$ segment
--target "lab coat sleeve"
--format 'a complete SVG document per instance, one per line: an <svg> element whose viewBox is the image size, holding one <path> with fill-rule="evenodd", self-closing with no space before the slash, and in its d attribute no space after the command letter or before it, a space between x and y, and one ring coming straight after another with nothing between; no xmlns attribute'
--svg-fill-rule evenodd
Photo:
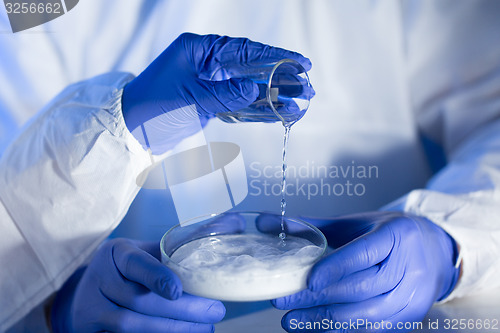
<svg viewBox="0 0 500 333"><path fill-rule="evenodd" d="M476 131L449 156L449 163L437 174L430 180L425 189L414 190L399 200L384 208L388 210L400 210L426 217L446 230L458 243L462 260L462 275L454 290L446 300L486 290L500 287L500 224L500 120L496 120Z"/></svg>
<svg viewBox="0 0 500 333"><path fill-rule="evenodd" d="M139 189L136 183L136 176L149 165L149 156L127 130L121 112L121 96L124 85L133 79L132 75L123 73L109 73L69 86L32 120L2 155L0 161L0 256L2 266L0 273L0 333L12 325L59 288L64 282L92 253L120 222Z"/></svg>

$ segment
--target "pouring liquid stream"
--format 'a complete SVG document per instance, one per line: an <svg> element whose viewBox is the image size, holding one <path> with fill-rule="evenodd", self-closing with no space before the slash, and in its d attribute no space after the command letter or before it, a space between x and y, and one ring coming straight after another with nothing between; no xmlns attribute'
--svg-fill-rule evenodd
<svg viewBox="0 0 500 333"><path fill-rule="evenodd" d="M290 132L291 124L284 124L284 130L285 128L284 135L283 143L282 164L282 168L281 191L281 233L278 235L281 240L282 246L286 245L285 241L286 237L285 228L285 217L284 219L286 208L286 174L287 164L286 157L289 136Z"/></svg>

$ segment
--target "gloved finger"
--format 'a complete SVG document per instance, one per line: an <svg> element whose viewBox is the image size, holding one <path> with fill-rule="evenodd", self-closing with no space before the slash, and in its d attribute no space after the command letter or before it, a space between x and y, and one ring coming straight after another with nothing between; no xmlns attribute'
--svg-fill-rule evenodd
<svg viewBox="0 0 500 333"><path fill-rule="evenodd" d="M309 100L315 96L315 92L313 88L304 77L297 76L290 73L281 73L273 75L271 87L277 89L278 96L284 98L298 98L305 99ZM266 84L267 87L267 81Z"/></svg>
<svg viewBox="0 0 500 333"><path fill-rule="evenodd" d="M233 63L241 63L245 64L252 63L258 63L263 64L272 62L276 62L285 58L294 60L300 63L307 72L311 69L312 65L310 60L299 53L268 45L252 41L246 38L234 38L226 36L208 35L201 38L204 38L203 42L210 57L206 57L208 61L214 61L220 64ZM206 68L208 64L204 64Z"/></svg>
<svg viewBox="0 0 500 333"><path fill-rule="evenodd" d="M358 271L364 270L381 262L388 256L392 249L394 244L394 236L390 228L386 227L375 229L364 235L337 249L328 256L320 260L311 270L308 277L308 288L312 291L318 291L348 275Z"/></svg>
<svg viewBox="0 0 500 333"><path fill-rule="evenodd" d="M113 250L113 259L117 268L124 277L129 280L135 282L144 286L153 292L165 298L174 300L180 297L182 293L182 285L180 279L169 269L151 255L135 246L132 242L121 242L114 245Z"/></svg>
<svg viewBox="0 0 500 333"><path fill-rule="evenodd" d="M404 272L399 265L379 265L373 266L365 270L353 273L332 284L320 291L314 292L307 289L295 294L272 300L272 305L281 310L304 308L315 306L326 305L334 303L350 303L363 301L385 293L395 288L402 278Z"/></svg>
<svg viewBox="0 0 500 333"><path fill-rule="evenodd" d="M338 248L367 233L373 229L377 222L374 218L370 218L371 214L364 213L360 214L344 215L327 219L301 216L301 219L319 228L328 240L329 246L334 248Z"/></svg>
<svg viewBox="0 0 500 333"><path fill-rule="evenodd" d="M161 256L160 245L158 241L147 241L131 240L137 247L152 255L155 258L160 261L161 260Z"/></svg>
<svg viewBox="0 0 500 333"><path fill-rule="evenodd" d="M301 119L304 115L303 109L300 108L295 101L291 100L284 103L280 103L283 101L280 99L277 104L279 106L275 109L280 115L286 123L292 124Z"/></svg>
<svg viewBox="0 0 500 333"><path fill-rule="evenodd" d="M246 107L253 103L257 98L259 94L259 89L256 83L248 79L238 79L234 78L229 80L217 81L198 80L198 85L193 90L193 97L206 113L210 114L214 114L218 112L236 111Z"/></svg>
<svg viewBox="0 0 500 333"><path fill-rule="evenodd" d="M295 86L287 86L285 87L280 87L280 95L278 96L278 100L287 101L294 101L301 100L306 103L315 96L315 91L312 86L303 86L299 87ZM288 91L283 91L284 88Z"/></svg>
<svg viewBox="0 0 500 333"><path fill-rule="evenodd" d="M275 103L275 108L280 115L286 120L288 120L292 121L297 119L296 115L301 114L301 109L294 100L290 99L277 98L279 102ZM286 118L291 118L289 119Z"/></svg>
<svg viewBox="0 0 500 333"><path fill-rule="evenodd" d="M289 332L301 332L301 330L292 330L291 324L294 322L320 322L325 319L329 322L338 323L347 323L358 320L358 319L371 322L380 322L387 319L404 310L411 298L410 290L399 285L390 292L361 302L349 303L339 303L297 310L293 310L285 314L282 319L282 327ZM327 331L327 328L322 330L317 330L317 332ZM349 332L348 329L342 332Z"/></svg>
<svg viewBox="0 0 500 333"><path fill-rule="evenodd" d="M330 224L321 229L324 233L328 240L330 245L336 248L340 247L357 238L369 232L376 226L401 217L401 212L388 212L372 211L370 212L365 212L338 216L330 219Z"/></svg>
<svg viewBox="0 0 500 333"><path fill-rule="evenodd" d="M214 333L214 329L213 324L187 322L166 318L150 316L134 312L123 308L117 307L114 311L107 313L103 320L102 329L103 331L127 333L140 333L144 332L153 333L157 332L186 333Z"/></svg>
<svg viewBox="0 0 500 333"><path fill-rule="evenodd" d="M169 318L184 321L207 323L215 323L223 319L225 312L225 306L219 301L213 300L195 296L184 293L181 297L176 300L168 300L150 291L144 287L136 283L128 281L118 289L113 289L106 293L106 297L118 305L131 310L135 312L150 316Z"/></svg>

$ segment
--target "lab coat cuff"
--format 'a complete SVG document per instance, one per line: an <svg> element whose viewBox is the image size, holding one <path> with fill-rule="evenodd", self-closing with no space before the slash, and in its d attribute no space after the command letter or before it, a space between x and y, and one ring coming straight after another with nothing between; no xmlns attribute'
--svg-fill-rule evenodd
<svg viewBox="0 0 500 333"><path fill-rule="evenodd" d="M118 75L122 75L116 83L115 90L113 91L113 95L110 99L110 105L106 108L116 120L117 129L116 133L124 139L124 142L130 152L137 157L140 162L146 166L149 165L150 159L149 154L144 150L142 146L130 132L127 127L123 116L122 103L122 99L124 87L136 77L134 75L127 73L115 73Z"/></svg>
<svg viewBox="0 0 500 333"><path fill-rule="evenodd" d="M143 169L150 165L151 163L150 159L150 155L130 132L126 126L123 117L121 109L121 103L119 107L119 111L117 117L121 127L123 125L123 130L122 134L125 139L126 145L132 154L136 156L140 160L142 165L143 165ZM120 92L120 101L121 99L121 93L123 92L123 88Z"/></svg>
<svg viewBox="0 0 500 333"><path fill-rule="evenodd" d="M464 247L461 243L461 238L458 233L454 229L452 225L446 223L432 214L426 214L426 212L419 209L420 205L416 202L420 202L422 193L431 192L426 190L415 190L405 195L382 207L380 210L385 211L397 211L415 214L426 218L443 229L455 242L456 248L456 252L454 256L454 267L456 271L454 276L453 289L446 292L444 297L435 303L439 304L447 302L457 297L464 296L469 287L473 279L463 278Z"/></svg>
<svg viewBox="0 0 500 333"><path fill-rule="evenodd" d="M130 132L126 125L123 114L122 103L122 99L124 87L136 77L133 74L124 72L112 72L110 73L104 74L91 79L93 84L97 86L108 86L112 88L108 91L109 96L103 99L107 101L102 106L101 110L109 113L114 120L114 128L112 131L117 138L121 140L126 148L132 155L137 175L135 176L140 176L141 172L151 165L151 159L150 155L143 147L140 143Z"/></svg>

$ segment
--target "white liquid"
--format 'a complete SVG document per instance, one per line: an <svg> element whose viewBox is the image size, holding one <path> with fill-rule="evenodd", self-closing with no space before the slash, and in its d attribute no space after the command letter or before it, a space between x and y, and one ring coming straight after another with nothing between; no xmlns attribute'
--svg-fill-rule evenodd
<svg viewBox="0 0 500 333"><path fill-rule="evenodd" d="M322 249L305 239L291 236L287 236L284 247L282 241L274 235L256 234L246 234L244 235L223 235L195 240L182 246L173 253L170 260L163 258L165 264L169 267L180 277L185 291L191 294L214 299L233 301L250 301L271 299L291 294L305 289L307 275L314 262L322 254Z"/></svg>

